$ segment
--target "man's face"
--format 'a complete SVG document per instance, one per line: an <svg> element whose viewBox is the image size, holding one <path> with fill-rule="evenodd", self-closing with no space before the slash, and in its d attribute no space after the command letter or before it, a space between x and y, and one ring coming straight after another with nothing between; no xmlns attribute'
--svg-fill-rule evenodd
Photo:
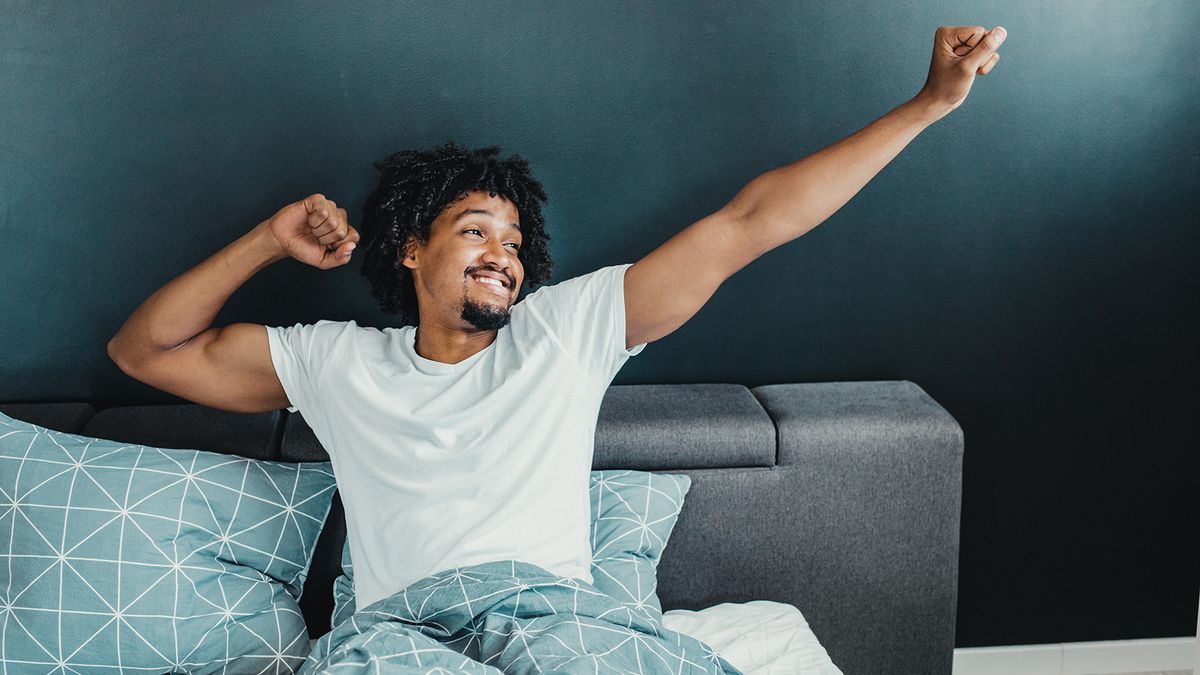
<svg viewBox="0 0 1200 675"><path fill-rule="evenodd" d="M448 325L457 324L465 330L498 330L509 322L509 311L519 292L524 276L523 266L518 258L518 249L523 244L517 208L501 196L491 197L485 192L469 192L467 196L449 205L432 223L429 241L425 245L413 241L402 263L412 270L422 317L430 313Z"/></svg>

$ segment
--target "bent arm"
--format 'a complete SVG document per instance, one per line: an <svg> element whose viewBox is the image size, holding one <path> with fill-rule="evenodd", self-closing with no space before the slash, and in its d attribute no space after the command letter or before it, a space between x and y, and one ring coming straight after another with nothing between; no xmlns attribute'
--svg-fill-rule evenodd
<svg viewBox="0 0 1200 675"><path fill-rule="evenodd" d="M667 336L696 314L726 279L763 254L810 231L839 209L923 130L943 114L919 96L899 106L855 134L798 161L767 172L751 180L723 208L690 225L628 268L624 279L627 348Z"/></svg>
<svg viewBox="0 0 1200 675"><path fill-rule="evenodd" d="M289 255L281 249L265 222L155 292L138 307L108 344L108 355L129 376L151 386L210 407L237 412L266 412L291 405L271 362L266 329L256 324L233 324L223 327L210 327L213 319L232 293L262 268Z"/></svg>

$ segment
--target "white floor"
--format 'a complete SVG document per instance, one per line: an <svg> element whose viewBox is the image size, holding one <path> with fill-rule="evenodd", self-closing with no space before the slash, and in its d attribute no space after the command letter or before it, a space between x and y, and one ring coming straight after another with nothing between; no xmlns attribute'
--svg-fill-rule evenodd
<svg viewBox="0 0 1200 675"><path fill-rule="evenodd" d="M1175 671L1158 671L1139 673L1117 674L1115 675L1193 675L1194 671L1192 670L1179 670Z"/></svg>
<svg viewBox="0 0 1200 675"><path fill-rule="evenodd" d="M1194 675L1192 669L1198 658L1195 638L1150 639L966 648L954 649L953 675Z"/></svg>

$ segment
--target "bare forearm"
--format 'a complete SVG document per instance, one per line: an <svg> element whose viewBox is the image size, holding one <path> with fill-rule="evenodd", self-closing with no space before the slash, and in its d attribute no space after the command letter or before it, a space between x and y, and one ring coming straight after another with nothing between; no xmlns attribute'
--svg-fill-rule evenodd
<svg viewBox="0 0 1200 675"><path fill-rule="evenodd" d="M854 134L796 162L768 171L748 183L731 201L730 206L745 214L745 224L763 252L801 236L817 226L838 210L858 192L914 138L940 115L918 97L899 106Z"/></svg>
<svg viewBox="0 0 1200 675"><path fill-rule="evenodd" d="M132 361L152 352L169 350L187 341L210 327L216 315L231 295L258 271L272 263L288 256L277 244L265 220L247 233L153 293L136 309L109 343L108 350L112 358Z"/></svg>

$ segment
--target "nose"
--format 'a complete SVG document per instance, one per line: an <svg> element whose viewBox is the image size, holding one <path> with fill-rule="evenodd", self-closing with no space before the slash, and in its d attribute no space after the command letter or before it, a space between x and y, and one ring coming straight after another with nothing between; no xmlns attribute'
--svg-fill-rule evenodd
<svg viewBox="0 0 1200 675"><path fill-rule="evenodd" d="M511 249L505 246L505 242L499 239L493 239L486 244L480 256L479 267L496 271L508 278L511 287L514 287L521 282L517 276L521 273L519 260L513 254Z"/></svg>
<svg viewBox="0 0 1200 675"><path fill-rule="evenodd" d="M481 258L485 262L491 263L501 270L507 269L510 263L508 254L504 242L498 238L493 238L490 242L485 245Z"/></svg>

